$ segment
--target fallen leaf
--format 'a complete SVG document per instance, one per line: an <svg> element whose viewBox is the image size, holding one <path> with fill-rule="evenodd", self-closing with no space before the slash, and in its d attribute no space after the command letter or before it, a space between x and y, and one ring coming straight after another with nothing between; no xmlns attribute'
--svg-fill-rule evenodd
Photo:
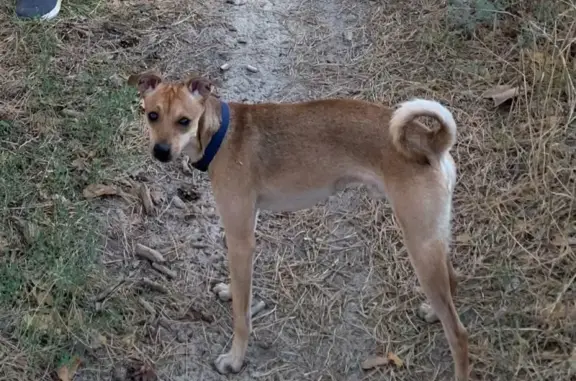
<svg viewBox="0 0 576 381"><path fill-rule="evenodd" d="M121 341L125 346L129 347L133 347L135 342L135 337L134 333L130 333L122 338Z"/></svg>
<svg viewBox="0 0 576 381"><path fill-rule="evenodd" d="M148 260L152 262L165 262L165 259L162 254L158 251L139 243L137 243L135 249L135 255L141 258L147 259Z"/></svg>
<svg viewBox="0 0 576 381"><path fill-rule="evenodd" d="M139 188L139 196L142 202L144 209L145 213L149 215L154 215L155 213L155 209L154 204L151 197L150 191L146 185L142 183Z"/></svg>
<svg viewBox="0 0 576 381"><path fill-rule="evenodd" d="M550 116L543 120L544 127L551 129L561 125L562 120L561 119L560 117L556 116Z"/></svg>
<svg viewBox="0 0 576 381"><path fill-rule="evenodd" d="M75 356L66 364L64 364L58 369L57 374L60 381L71 381L74 377L75 373L76 373L81 362L80 358Z"/></svg>
<svg viewBox="0 0 576 381"><path fill-rule="evenodd" d="M513 98L517 97L519 94L519 87L512 87L508 85L500 85L502 86L497 86L493 88L486 91L482 96L484 98L492 99L496 107Z"/></svg>
<svg viewBox="0 0 576 381"><path fill-rule="evenodd" d="M553 238L551 242L554 246L563 247L567 246L576 245L576 237L568 237L562 234L558 234L553 237Z"/></svg>
<svg viewBox="0 0 576 381"><path fill-rule="evenodd" d="M135 362L129 365L126 370L126 381L157 381L157 376L155 372L149 365Z"/></svg>
<svg viewBox="0 0 576 381"><path fill-rule="evenodd" d="M63 115L72 118L80 118L82 115L82 113L76 110L70 109L63 109L62 112Z"/></svg>
<svg viewBox="0 0 576 381"><path fill-rule="evenodd" d="M23 318L23 322L28 330L30 328L37 331L43 331L54 330L54 321L51 314L45 313L36 313L32 314L26 314Z"/></svg>
<svg viewBox="0 0 576 381"><path fill-rule="evenodd" d="M0 253L2 253L8 248L9 244L8 239L0 233Z"/></svg>
<svg viewBox="0 0 576 381"><path fill-rule="evenodd" d="M165 200L165 194L159 191L151 191L150 193L152 201L156 204L158 205L162 204Z"/></svg>
<svg viewBox="0 0 576 381"><path fill-rule="evenodd" d="M363 370L368 370L381 366L388 364L389 361L388 358L382 357L383 356L379 356L377 357L369 358L362 363L361 366Z"/></svg>
<svg viewBox="0 0 576 381"><path fill-rule="evenodd" d="M99 333L94 333L92 337L90 342L89 347L94 350L98 349L107 344L107 337Z"/></svg>
<svg viewBox="0 0 576 381"><path fill-rule="evenodd" d="M84 189L83 194L84 198L90 199L105 196L118 194L118 189L114 186L110 185L98 184L91 184Z"/></svg>
<svg viewBox="0 0 576 381"><path fill-rule="evenodd" d="M34 295L39 306L47 305L50 306L53 304L53 298L49 292L40 291L36 289L34 291Z"/></svg>
<svg viewBox="0 0 576 381"><path fill-rule="evenodd" d="M28 245L34 243L39 233L39 229L38 226L32 223L16 217L11 218L14 222L18 230L21 234L23 236L24 240Z"/></svg>
<svg viewBox="0 0 576 381"><path fill-rule="evenodd" d="M213 317L202 311L200 309L193 306L190 306L182 318L183 320L198 321L200 320L208 323L212 323L214 321Z"/></svg>
<svg viewBox="0 0 576 381"><path fill-rule="evenodd" d="M199 200L200 198L200 194L194 190L189 188L178 188L177 191L178 197L187 202L194 202Z"/></svg>
<svg viewBox="0 0 576 381"><path fill-rule="evenodd" d="M464 243L470 242L472 239L472 238L469 234L465 233L459 235L457 235L455 239L457 242Z"/></svg>
<svg viewBox="0 0 576 381"><path fill-rule="evenodd" d="M535 63L542 65L544 65L547 61L551 61L547 56L545 53L539 51L527 50L526 53L529 58Z"/></svg>
<svg viewBox="0 0 576 381"><path fill-rule="evenodd" d="M547 306L543 308L541 312L543 317L548 320L554 322L566 319L571 320L576 319L576 302L571 303L554 303Z"/></svg>
<svg viewBox="0 0 576 381"><path fill-rule="evenodd" d="M401 368L402 367L404 363L403 362L396 354L392 352L388 352L387 357L389 361L390 362L394 364L397 368Z"/></svg>
<svg viewBox="0 0 576 381"><path fill-rule="evenodd" d="M576 347L575 345L570 356L569 360L570 368L571 366L572 370L576 372Z"/></svg>
<svg viewBox="0 0 576 381"><path fill-rule="evenodd" d="M88 166L85 158L76 158L76 159L71 162L73 163L71 163L74 168L81 171L86 169Z"/></svg>

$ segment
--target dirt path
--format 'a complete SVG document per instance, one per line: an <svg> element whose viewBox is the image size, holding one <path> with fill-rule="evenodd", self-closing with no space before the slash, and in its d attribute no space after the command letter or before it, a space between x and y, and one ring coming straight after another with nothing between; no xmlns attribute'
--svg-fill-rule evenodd
<svg viewBox="0 0 576 381"><path fill-rule="evenodd" d="M381 207L368 201L363 192L350 191L316 209L284 215L262 213L258 230L258 248L254 283L255 301L264 300L268 307L255 318L253 339L248 352L248 366L235 380L315 379L360 380L367 376L358 366L363 359L374 354L384 337L374 338L374 326L382 318L363 309L369 299L371 304L382 292L381 280L374 274L373 248L365 243L363 228L370 219L369 214L378 215ZM316 2L296 2L257 0L241 5L223 4L211 15L214 23L197 34L196 46L207 53L198 57L204 71L221 80L221 95L227 100L253 102L309 99L315 96L349 94L347 78L338 78L338 66L350 65L366 46L361 28L365 10L351 1L331 0ZM221 239L222 230L217 217L209 187L204 174L193 172L191 176L177 164L169 169L156 165L140 175L160 201L161 216L142 220L131 226L125 222L139 218L123 212L114 219L115 231L121 230L131 246L137 242L161 249L179 275L169 286L188 306L209 318L199 320L182 306L167 305L166 297L147 295L153 304L162 306L165 319L154 328L150 338L158 349L149 354L163 377L176 380L226 380L212 369L211 362L230 345L231 331L230 305L217 300L210 290L214 283L227 280L225 253ZM180 62L167 65L176 72L188 69ZM184 209L175 207L174 195L187 203ZM225 64L230 67L223 71L218 68ZM357 225L356 219L366 219Z"/></svg>
<svg viewBox="0 0 576 381"><path fill-rule="evenodd" d="M222 11L222 15L228 20L228 28L210 32L218 35L218 39L224 41L224 46L232 46L225 56L224 65L230 66L223 76L222 94L227 98L236 101L259 102L266 101L291 99L307 95L304 87L296 83L297 77L291 76L287 69L291 63L289 57L295 44L293 32L294 26L294 20L289 16L294 5L289 2L260 0L247 2L243 5L236 5L226 4Z"/></svg>
<svg viewBox="0 0 576 381"><path fill-rule="evenodd" d="M323 209L281 216L265 213L260 220L258 251L256 264L255 299L266 301L268 308L254 320L254 333L248 356L249 366L235 379L242 380L265 379L360 379L365 375L359 368L359 361L373 353L376 343L362 319L357 300L362 289L367 284L372 266L361 237L341 216L354 205L345 197L333 200ZM352 31L361 20L362 9L335 0L301 3L261 0L239 5L224 4L217 15L226 21L221 26L204 31L205 43L214 47L206 63L206 70L214 74L215 68L225 64L230 66L221 76L221 93L225 99L252 102L308 99L324 89L300 74L312 74L316 65L337 65L350 59ZM167 232L178 241L182 241L180 268L185 280L177 285L207 310L212 310L213 324L191 323L184 328L188 339L170 349L171 360L164 360L160 371L174 379L216 380L225 379L211 368L211 361L228 347L231 333L230 305L217 301L209 289L215 280L227 281L227 271L220 239L221 229L217 217L207 218L206 210L213 210L211 194L203 175L195 173L191 184L177 173L170 173L173 183L160 191L169 194L177 194L179 189L195 186L202 198L192 206L198 213L193 221L183 224L181 212L170 207L160 226L156 220L150 223L141 237L154 247L169 245ZM191 250L185 240L196 226L200 240L211 240L205 250ZM317 49L311 57L310 50L312 41ZM152 179L156 186L162 184L162 180ZM169 334L162 341L170 342ZM181 332L182 326L172 332Z"/></svg>

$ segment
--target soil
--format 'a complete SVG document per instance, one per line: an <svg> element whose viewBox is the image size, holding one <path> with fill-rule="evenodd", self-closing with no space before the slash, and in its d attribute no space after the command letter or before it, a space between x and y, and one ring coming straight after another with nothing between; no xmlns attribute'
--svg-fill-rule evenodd
<svg viewBox="0 0 576 381"><path fill-rule="evenodd" d="M352 189L330 199L316 208L295 213L261 213L257 230L257 249L255 265L254 302L264 300L266 307L254 320L246 367L240 374L228 377L218 374L212 367L212 361L229 347L232 333L230 303L221 302L211 290L214 284L227 281L228 274L223 234L206 175L192 170L185 164L160 165L150 160L129 179L146 184L155 200L158 216L146 216L141 208L110 200L101 206L110 224L105 260L130 258L136 242L160 250L167 259L169 267L177 272L177 279L169 281L142 261L130 259L132 271L167 286L172 292L171 301L152 292L142 295L162 310L164 325L155 320L150 334L140 336L143 342L157 346L147 353L162 380L349 380L379 379L383 373L394 374L394 368L364 372L359 365L367 358L394 348L402 355L412 343L405 343L408 337L386 336L389 332L374 333L382 318L371 307L394 309L394 298L403 298L404 290L398 290L394 278L386 278L400 268L409 282L402 285L414 297L415 278L408 268L407 258L401 246L388 248L383 252L373 253L374 243L366 244L366 223L373 219L382 239L378 246L399 238L387 204L369 199L364 189ZM324 0L312 2L291 2L275 0L251 0L242 5L214 2L211 17L212 23L203 30L190 31L192 49L203 52L195 57L193 68L181 56L164 65L168 75L177 76L189 70L201 71L219 83L219 92L223 99L240 102L294 101L311 99L320 94L349 95L355 91L349 82L317 83L308 76L316 62L298 62L300 50L308 48L308 36L321 34L326 37L315 45L315 58L330 71L339 65L351 65L370 43L361 31L371 3L346 0ZM447 344L441 341L435 361L445 362L440 371L452 369ZM180 319L189 307L207 319ZM375 261L395 264L393 271L385 267L375 268ZM424 329L425 324L413 315L414 325ZM175 196L183 200L185 207L174 201ZM225 72L219 68L225 64L230 66ZM421 300L410 300L414 308Z"/></svg>

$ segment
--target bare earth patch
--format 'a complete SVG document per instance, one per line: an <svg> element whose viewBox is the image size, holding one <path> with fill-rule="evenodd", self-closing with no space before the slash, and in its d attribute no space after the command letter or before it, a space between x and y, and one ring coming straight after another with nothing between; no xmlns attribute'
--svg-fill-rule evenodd
<svg viewBox="0 0 576 381"><path fill-rule="evenodd" d="M423 299L387 202L373 199L364 188L350 189L312 209L294 213L261 213L258 228L253 302L258 306L246 367L238 376L222 377L212 367L212 361L230 345L232 328L229 303L220 284L229 282L222 230L206 176L190 169L185 160L166 166L151 161L135 92L124 84L128 74L155 67L174 79L194 70L219 81L222 98L240 102L291 101L325 97L356 97L391 104L418 96L439 100L453 110L460 129L454 156L458 166L452 259L461 278L455 303L469 332L473 376L479 380L567 380L576 374L576 254L575 172L574 79L575 71L575 6L555 0L553 10L531 1L446 1L254 0L241 5L218 1L109 1L99 2L65 1L61 16L52 23L16 21L7 5L0 10L0 70L5 84L0 100L0 197L3 225L0 229L0 373L6 380L47 379L77 356L82 359L74 380L407 380L452 379L451 356L440 325L419 317L417 308Z"/></svg>

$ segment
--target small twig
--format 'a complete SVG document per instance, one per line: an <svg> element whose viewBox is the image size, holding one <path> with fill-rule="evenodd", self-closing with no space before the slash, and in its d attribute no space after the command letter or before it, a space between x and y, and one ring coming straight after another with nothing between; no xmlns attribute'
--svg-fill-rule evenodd
<svg viewBox="0 0 576 381"><path fill-rule="evenodd" d="M163 294L168 294L169 290L163 286L147 278L143 278L141 281L141 284L148 287L153 290L159 292Z"/></svg>
<svg viewBox="0 0 576 381"><path fill-rule="evenodd" d="M158 325L163 327L169 331L172 331L173 329L172 325L170 321L170 320L165 317L159 317L157 321L157 323Z"/></svg>
<svg viewBox="0 0 576 381"><path fill-rule="evenodd" d="M155 262L152 262L152 267L158 271L164 274L169 278L172 279L177 277L177 273L174 271L170 269L165 266L159 264Z"/></svg>
<svg viewBox="0 0 576 381"><path fill-rule="evenodd" d="M125 278L121 278L117 283L113 285L108 287L101 292L97 295L90 299L91 302L101 302L117 290L126 280Z"/></svg>
<svg viewBox="0 0 576 381"><path fill-rule="evenodd" d="M139 297L138 300L141 305L152 315L155 316L156 314L155 308L148 302L144 299L141 297Z"/></svg>
<svg viewBox="0 0 576 381"><path fill-rule="evenodd" d="M251 316L253 317L265 309L266 305L264 301L261 300L251 307Z"/></svg>
<svg viewBox="0 0 576 381"><path fill-rule="evenodd" d="M556 307L561 301L564 296L569 289L576 280L576 274L574 274L574 275L564 286L562 290L557 296L557 297L550 310L550 311L554 311Z"/></svg>
<svg viewBox="0 0 576 381"><path fill-rule="evenodd" d="M155 208L152 201L149 189L148 188L145 184L141 184L139 188L139 197L141 198L144 209L146 214L150 215L154 215L155 213Z"/></svg>
<svg viewBox="0 0 576 381"><path fill-rule="evenodd" d="M148 260L152 262L165 262L165 259L159 251L153 249L138 243L136 246L135 250L135 254L140 257Z"/></svg>

